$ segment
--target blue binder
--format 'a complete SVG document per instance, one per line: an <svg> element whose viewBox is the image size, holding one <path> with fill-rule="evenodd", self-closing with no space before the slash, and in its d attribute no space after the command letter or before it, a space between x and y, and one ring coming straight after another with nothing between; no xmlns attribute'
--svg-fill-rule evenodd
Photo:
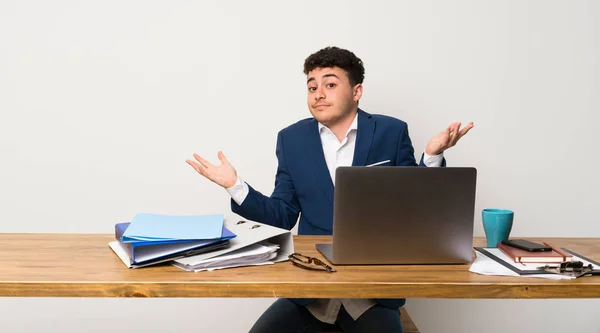
<svg viewBox="0 0 600 333"><path fill-rule="evenodd" d="M155 241L132 241L125 243L121 241L124 234L131 222L115 223L115 237L130 259L130 264L135 265L146 265L172 260L227 247L230 239L237 237L228 228L222 227L222 232L220 238L204 240L177 240Z"/></svg>
<svg viewBox="0 0 600 333"><path fill-rule="evenodd" d="M126 243L138 241L160 241L183 240L198 240L217 239L222 235L223 218L223 214L203 215L170 215L146 213L139 213L134 216L122 237L121 242Z"/></svg>

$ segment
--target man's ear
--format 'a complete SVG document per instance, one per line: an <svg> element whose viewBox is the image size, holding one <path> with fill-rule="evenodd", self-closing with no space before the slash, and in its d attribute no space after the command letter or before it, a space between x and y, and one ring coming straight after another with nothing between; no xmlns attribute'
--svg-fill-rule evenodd
<svg viewBox="0 0 600 333"><path fill-rule="evenodd" d="M354 86L353 91L353 97L354 101L358 103L358 102L362 96L363 91L363 87L362 84L358 84Z"/></svg>

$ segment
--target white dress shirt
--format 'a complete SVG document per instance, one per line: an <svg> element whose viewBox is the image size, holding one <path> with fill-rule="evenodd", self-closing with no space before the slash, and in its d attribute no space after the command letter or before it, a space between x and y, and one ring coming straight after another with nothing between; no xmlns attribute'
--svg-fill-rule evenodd
<svg viewBox="0 0 600 333"><path fill-rule="evenodd" d="M358 113L347 132L344 139L340 142L332 131L327 127L319 123L318 127L325 159L332 180L335 185L335 170L341 166L351 166L353 161L358 123ZM377 303L372 299L319 299L315 302L307 305L307 309L318 319L323 322L333 324L336 320L342 304L354 320L358 319L364 312ZM233 200L240 206L250 191L247 185L239 176L235 185L227 189ZM437 167L441 166L443 158L443 154L431 156L424 152L423 162L427 167Z"/></svg>

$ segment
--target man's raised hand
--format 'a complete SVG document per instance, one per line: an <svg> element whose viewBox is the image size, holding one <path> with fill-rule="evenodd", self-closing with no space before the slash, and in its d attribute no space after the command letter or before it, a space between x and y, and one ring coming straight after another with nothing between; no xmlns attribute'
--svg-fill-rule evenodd
<svg viewBox="0 0 600 333"><path fill-rule="evenodd" d="M229 162L221 151L218 152L218 157L221 163L220 165L213 165L199 155L194 153L193 156L195 160L186 160L186 162L196 170L200 174L215 183L225 188L233 187L237 180L237 172Z"/></svg>

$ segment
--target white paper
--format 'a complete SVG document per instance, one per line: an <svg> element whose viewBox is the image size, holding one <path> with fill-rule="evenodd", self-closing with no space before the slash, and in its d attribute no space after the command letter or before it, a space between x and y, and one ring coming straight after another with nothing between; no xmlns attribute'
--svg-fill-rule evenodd
<svg viewBox="0 0 600 333"><path fill-rule="evenodd" d="M230 253L196 262L194 265L198 265L203 264L229 260L238 259L246 257L260 256L260 255L274 252L280 247L276 246L268 246L258 243L241 249L239 249Z"/></svg>
<svg viewBox="0 0 600 333"><path fill-rule="evenodd" d="M250 245L268 241L280 246L276 257L271 260L277 262L287 260L288 255L294 252L293 239L291 232L287 230L256 222L250 221L240 224L233 220L226 220L224 224L230 231L237 235L235 238L231 239L227 248L178 259L174 262L180 265L194 266L201 263L210 258L221 257L230 254L239 250L248 248Z"/></svg>
<svg viewBox="0 0 600 333"><path fill-rule="evenodd" d="M492 259L477 251L475 251L477 258L471 266L469 270L471 272L483 275L508 276L542 278L559 280L562 279L574 279L575 277L557 274L546 274L524 275L520 275ZM486 248L487 251L491 250ZM518 268L522 269L521 267Z"/></svg>
<svg viewBox="0 0 600 333"><path fill-rule="evenodd" d="M177 263L173 263L174 266L186 271L191 272L210 271L223 269L239 267L248 266L252 266L271 265L275 263L272 261L265 261L267 262L253 263L248 263L237 265L225 266L219 267L215 267L199 269L191 269L188 267L180 267L183 266Z"/></svg>
<svg viewBox="0 0 600 333"><path fill-rule="evenodd" d="M187 264L176 261L172 263L173 265L183 270L196 272L204 270L210 270L237 267L253 265L261 265L273 263L273 259L277 257L278 245L262 242L260 243L252 244L227 254L202 260L197 260L192 264Z"/></svg>

